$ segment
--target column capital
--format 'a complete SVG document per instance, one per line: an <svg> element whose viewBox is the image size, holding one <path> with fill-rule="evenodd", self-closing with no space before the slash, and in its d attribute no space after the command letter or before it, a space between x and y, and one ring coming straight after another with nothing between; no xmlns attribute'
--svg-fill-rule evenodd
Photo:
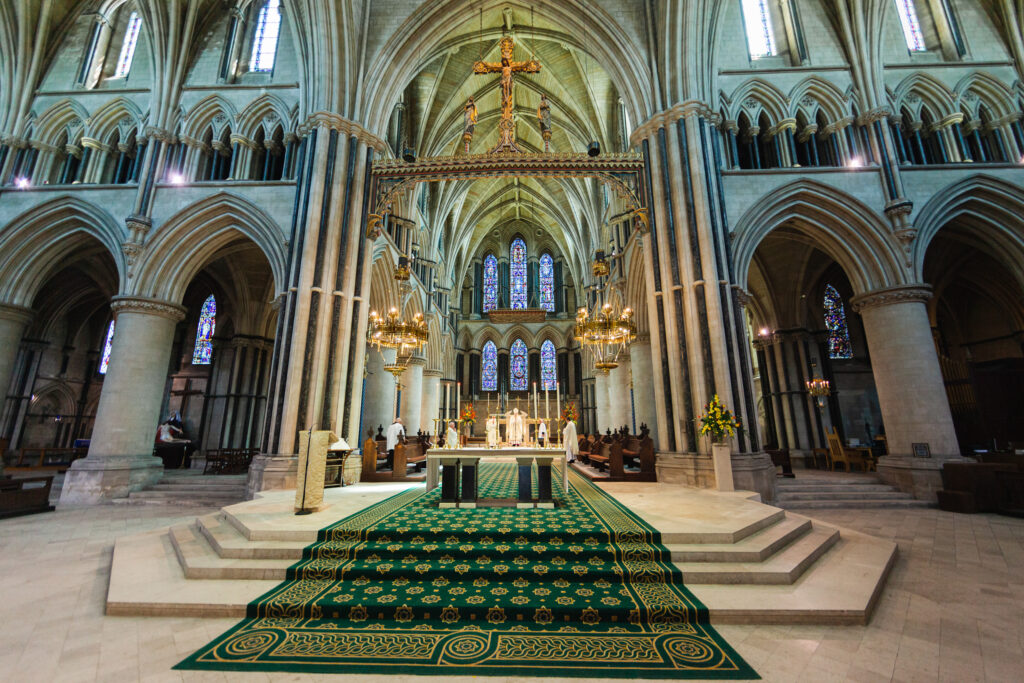
<svg viewBox="0 0 1024 683"><path fill-rule="evenodd" d="M176 322L184 319L186 311L184 307L173 303L150 298L130 296L117 296L111 300L111 310L116 314L123 312L139 313L168 318Z"/></svg>
<svg viewBox="0 0 1024 683"><path fill-rule="evenodd" d="M443 375L442 371L425 369L423 372L423 376L426 380L426 378L441 378Z"/></svg>
<svg viewBox="0 0 1024 683"><path fill-rule="evenodd" d="M323 111L318 111L310 115L298 128L296 132L301 137L306 137L315 127L323 127L347 135L356 137L359 141L374 149L381 154L385 154L389 147L385 141L372 133L358 123L337 114Z"/></svg>
<svg viewBox="0 0 1024 683"><path fill-rule="evenodd" d="M851 308L858 313L865 309L879 306L903 303L917 302L926 303L932 296L932 290L930 286L923 283L896 287L877 290L854 296L851 300Z"/></svg>
<svg viewBox="0 0 1024 683"><path fill-rule="evenodd" d="M0 319L7 320L26 325L30 323L34 316L34 312L32 309L12 304L0 303Z"/></svg>

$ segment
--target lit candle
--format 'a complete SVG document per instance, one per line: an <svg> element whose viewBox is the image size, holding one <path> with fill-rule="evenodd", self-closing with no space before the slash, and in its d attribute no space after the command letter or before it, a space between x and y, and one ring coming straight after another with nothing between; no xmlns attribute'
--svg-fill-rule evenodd
<svg viewBox="0 0 1024 683"><path fill-rule="evenodd" d="M560 383L556 381L556 413L560 421L561 416L560 397Z"/></svg>
<svg viewBox="0 0 1024 683"><path fill-rule="evenodd" d="M451 382L447 382L446 385L445 406L444 406L446 414L450 416L450 396ZM446 415L441 416L446 418Z"/></svg>
<svg viewBox="0 0 1024 683"><path fill-rule="evenodd" d="M534 403L534 413L535 419L539 417L538 404L538 400L537 383L535 382L533 383ZM536 429L535 432L536 435Z"/></svg>
<svg viewBox="0 0 1024 683"><path fill-rule="evenodd" d="M458 382L456 392L456 420L460 419L461 415L461 382Z"/></svg>

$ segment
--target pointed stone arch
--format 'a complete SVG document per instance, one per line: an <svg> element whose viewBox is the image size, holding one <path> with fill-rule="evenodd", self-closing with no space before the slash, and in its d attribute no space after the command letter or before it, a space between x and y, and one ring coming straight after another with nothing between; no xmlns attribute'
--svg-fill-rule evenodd
<svg viewBox="0 0 1024 683"><path fill-rule="evenodd" d="M790 103L788 111L788 117L796 117L798 112L803 111L807 117L808 121L814 121L818 111L823 112L829 122L838 121L850 115L847 95L832 82L817 76L810 76L799 83L791 90L788 99ZM814 103L809 106L808 101Z"/></svg>
<svg viewBox="0 0 1024 683"><path fill-rule="evenodd" d="M740 112L745 112L750 122L756 122L762 112L766 113L773 125L787 118L789 114L789 106L786 96L774 85L759 78L753 78L740 85L723 101L729 120L738 120Z"/></svg>
<svg viewBox="0 0 1024 683"><path fill-rule="evenodd" d="M267 214L246 199L229 193L221 192L182 209L153 232L140 256L131 288L131 294L175 302L180 302L189 283L198 271L220 250L241 237L250 240L259 247L268 261L277 292L284 288L287 259L287 250L282 230Z"/></svg>
<svg viewBox="0 0 1024 683"><path fill-rule="evenodd" d="M219 138L226 127L231 127L234 131L237 114L234 105L229 101L219 95L209 95L198 102L187 112L183 119L181 129L181 134L196 139L202 139L207 127L212 127L214 140Z"/></svg>
<svg viewBox="0 0 1024 683"><path fill-rule="evenodd" d="M276 127L280 125L283 131L288 132L294 128L294 109L289 107L282 98L270 93L263 93L247 105L235 118L235 132L253 140L260 126L264 126L264 133L268 138L273 134Z"/></svg>
<svg viewBox="0 0 1024 683"><path fill-rule="evenodd" d="M953 92L945 85L931 75L921 72L916 72L901 81L898 85L890 94L890 99L893 111L898 112L905 109L911 113L916 120L920 120L922 108L927 107L937 119L941 119L953 113L956 109Z"/></svg>
<svg viewBox="0 0 1024 683"><path fill-rule="evenodd" d="M90 137L103 141L107 140L114 130L121 129L123 135L131 129L124 126L125 119L129 120L136 135L141 135L145 118L143 113L135 103L123 97L119 97L108 102L95 111L88 119L86 134Z"/></svg>
<svg viewBox="0 0 1024 683"><path fill-rule="evenodd" d="M1013 93L1010 88L989 73L976 71L969 74L959 81L954 88L955 96L958 104L969 112L972 118L979 118L979 106L984 104L992 116L997 119L1014 115L1020 117L1019 111L1013 104Z"/></svg>
<svg viewBox="0 0 1024 683"><path fill-rule="evenodd" d="M49 107L35 119L34 139L49 144L54 144L60 137L62 133L67 132L69 142L75 141L85 131L85 123L89 117L88 113L79 102L68 99L62 99Z"/></svg>

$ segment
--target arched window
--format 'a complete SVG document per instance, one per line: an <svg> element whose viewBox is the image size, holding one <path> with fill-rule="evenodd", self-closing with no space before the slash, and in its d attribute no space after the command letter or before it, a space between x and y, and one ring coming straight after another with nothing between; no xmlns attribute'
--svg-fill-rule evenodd
<svg viewBox="0 0 1024 683"><path fill-rule="evenodd" d="M110 324L109 324L102 351L98 372L101 374L106 374L111 356L112 342L115 329L115 321L111 320Z"/></svg>
<svg viewBox="0 0 1024 683"><path fill-rule="evenodd" d="M742 6L745 30L747 38L748 48L750 58L754 59L771 56L777 53L773 31L772 22L768 5L768 0L742 0Z"/></svg>
<svg viewBox="0 0 1024 683"><path fill-rule="evenodd" d="M526 391L528 388L528 352L526 344L519 338L512 345L510 351L510 360L509 364L510 372L510 391Z"/></svg>
<svg viewBox="0 0 1024 683"><path fill-rule="evenodd" d="M192 363L196 365L207 365L211 363L212 357L212 339L215 331L216 319L216 306L215 297L211 294L204 302L201 310L198 323Z"/></svg>
<svg viewBox="0 0 1024 683"><path fill-rule="evenodd" d="M485 313L493 309L497 308L498 286L498 263L496 258L492 253L485 258L483 270L483 312Z"/></svg>
<svg viewBox="0 0 1024 683"><path fill-rule="evenodd" d="M137 12L132 12L127 23L121 50L118 59L114 75L115 78L126 78L130 71L141 25L141 19Z"/></svg>
<svg viewBox="0 0 1024 683"><path fill-rule="evenodd" d="M509 268L510 276L510 308L515 309L526 309L528 304L527 282L526 245L522 238L517 238L511 243Z"/></svg>
<svg viewBox="0 0 1024 683"><path fill-rule="evenodd" d="M554 343L550 340L546 340L541 346L540 363L542 389L552 391L556 389L556 351Z"/></svg>
<svg viewBox="0 0 1024 683"><path fill-rule="evenodd" d="M849 359L853 357L852 350L843 303L839 294L833 286L827 285L825 290L824 301L824 316L826 327L828 331L829 355L830 359Z"/></svg>
<svg viewBox="0 0 1024 683"><path fill-rule="evenodd" d="M275 61L281 22L280 5L280 0L268 0L259 12L254 36L250 61L250 71L268 72L273 69Z"/></svg>
<svg viewBox="0 0 1024 683"><path fill-rule="evenodd" d="M497 351L494 342L488 340L483 347L481 361L482 391L497 391Z"/></svg>
<svg viewBox="0 0 1024 683"><path fill-rule="evenodd" d="M927 50L917 11L915 5L914 0L895 0L899 17L903 31L908 50L912 52L919 52Z"/></svg>
<svg viewBox="0 0 1024 683"><path fill-rule="evenodd" d="M546 253L541 256L539 263L539 273L540 307L550 312L555 312L554 271L554 267L553 260L550 254Z"/></svg>

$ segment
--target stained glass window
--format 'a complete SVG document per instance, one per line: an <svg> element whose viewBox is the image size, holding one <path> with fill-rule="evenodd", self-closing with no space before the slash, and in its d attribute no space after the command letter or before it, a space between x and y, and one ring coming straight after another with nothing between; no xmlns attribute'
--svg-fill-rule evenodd
<svg viewBox="0 0 1024 683"><path fill-rule="evenodd" d="M124 37L114 76L117 78L127 77L131 67L141 24L141 19L136 12L132 12L129 18Z"/></svg>
<svg viewBox="0 0 1024 683"><path fill-rule="evenodd" d="M923 34L921 30L915 5L914 0L895 0L899 17L903 31L908 50L915 52L926 50Z"/></svg>
<svg viewBox="0 0 1024 683"><path fill-rule="evenodd" d="M100 374L106 374L110 360L111 354L112 344L115 328L115 321L111 319L107 332L100 361L99 370L98 370Z"/></svg>
<svg viewBox="0 0 1024 683"><path fill-rule="evenodd" d="M542 389L552 391L556 390L556 351L554 343L550 340L546 340L541 347L540 364Z"/></svg>
<svg viewBox="0 0 1024 683"><path fill-rule="evenodd" d="M749 54L753 59L775 55L776 51L770 12L768 5L768 0L742 0L742 6L745 30L747 38Z"/></svg>
<svg viewBox="0 0 1024 683"><path fill-rule="evenodd" d="M515 391L526 391L528 388L528 352L526 344L519 338L512 345L510 351L510 390Z"/></svg>
<svg viewBox="0 0 1024 683"><path fill-rule="evenodd" d="M554 273L554 267L553 260L550 254L546 253L540 257L539 267L540 307L551 312L555 312Z"/></svg>
<svg viewBox="0 0 1024 683"><path fill-rule="evenodd" d="M210 295L205 301L202 307L197 328L196 339L192 361L194 365L207 365L211 363L212 357L212 339L215 331L216 317L216 304L214 296Z"/></svg>
<svg viewBox="0 0 1024 683"><path fill-rule="evenodd" d="M510 249L510 261L509 265L510 275L510 305L512 309L526 309L528 305L527 282L527 268L526 245L522 239L516 238L512 243Z"/></svg>
<svg viewBox="0 0 1024 683"><path fill-rule="evenodd" d="M498 263L496 258L492 253L485 258L483 269L483 312L485 313L493 309L497 308L498 286Z"/></svg>
<svg viewBox="0 0 1024 683"><path fill-rule="evenodd" d="M483 347L481 363L482 387L482 391L497 391L497 352L495 344L491 341L487 341Z"/></svg>
<svg viewBox="0 0 1024 683"><path fill-rule="evenodd" d="M280 0L268 0L259 13L254 36L250 64L251 71L271 71L274 65L280 29L281 18L279 4Z"/></svg>
<svg viewBox="0 0 1024 683"><path fill-rule="evenodd" d="M829 285L825 288L824 303L824 315L826 327L828 331L829 355L830 359L849 359L853 357L852 350L843 303L839 294L833 286Z"/></svg>

